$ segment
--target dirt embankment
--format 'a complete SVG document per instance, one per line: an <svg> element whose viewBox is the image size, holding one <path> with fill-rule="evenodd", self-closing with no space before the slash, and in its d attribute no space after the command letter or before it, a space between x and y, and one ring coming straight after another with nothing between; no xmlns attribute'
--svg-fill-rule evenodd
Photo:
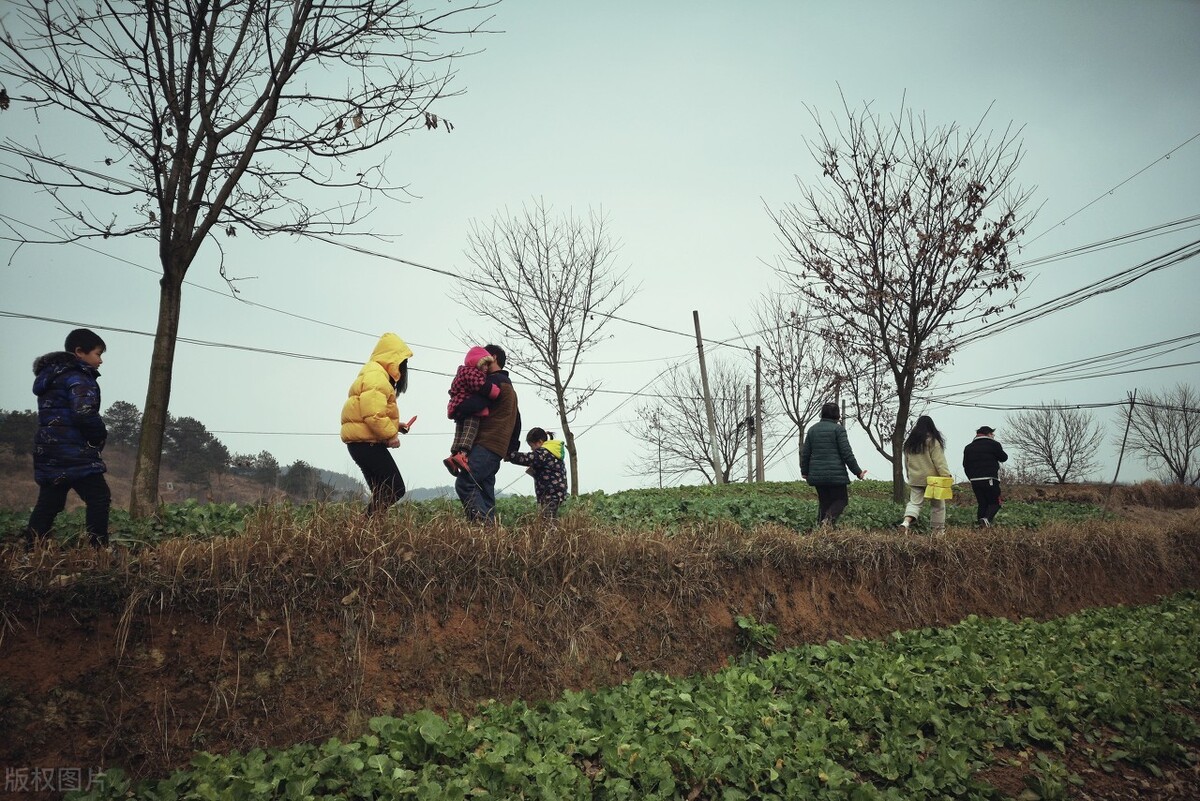
<svg viewBox="0 0 1200 801"><path fill-rule="evenodd" d="M184 763L194 750L243 749L360 734L368 717L423 709L468 711L481 700L544 699L563 691L616 684L640 669L685 674L716 670L741 651L735 632L740 614L779 627L778 647L848 636L877 637L902 629L953 624L967 615L1049 618L1093 606L1147 603L1180 590L1200 588L1200 511L1149 514L1147 522L1054 526L1038 531L953 531L943 540L856 531L802 538L778 528L747 534L721 529L651 539L591 532L363 531L318 531L302 548L288 532L253 532L237 540L162 546L138 555L49 554L29 565L0 556L0 712L7 735L0 739L0 766L26 768L122 766L136 774L157 774Z"/></svg>

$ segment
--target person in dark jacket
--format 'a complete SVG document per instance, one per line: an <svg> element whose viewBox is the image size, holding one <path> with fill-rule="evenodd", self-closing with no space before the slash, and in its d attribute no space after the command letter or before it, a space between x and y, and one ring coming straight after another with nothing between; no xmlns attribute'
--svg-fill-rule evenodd
<svg viewBox="0 0 1200 801"><path fill-rule="evenodd" d="M469 521L489 524L495 523L495 476L503 459L520 448L521 421L517 396L507 372L505 351L497 345L486 345L486 351L495 358L487 366L492 379L500 388L500 392L489 408L489 414L481 419L478 433L467 458L468 468L459 472L455 484L455 490Z"/></svg>
<svg viewBox="0 0 1200 801"><path fill-rule="evenodd" d="M975 438L964 449L963 465L965 474L970 482L977 500L977 526L991 526L1001 506L1001 490L999 478L999 464L1008 460L1008 456L994 436L994 429L988 426L982 426L977 429Z"/></svg>
<svg viewBox="0 0 1200 801"><path fill-rule="evenodd" d="M107 546L111 494L105 478L106 466L101 456L107 437L107 430L100 413L101 395L97 379L106 345L98 335L87 329L75 329L66 337L64 351L48 353L35 359L33 392L37 396L39 425L33 444L34 478L40 490L27 525L26 542L28 548L47 537L58 514L64 509L68 492L73 489L86 504L85 523L92 546Z"/></svg>
<svg viewBox="0 0 1200 801"><path fill-rule="evenodd" d="M554 433L535 426L527 434L526 441L531 450L527 453L515 452L509 454L507 460L511 463L527 467L527 471L534 479L536 500L543 519L552 520L557 517L559 508L567 496L568 489L564 457L564 442L555 438Z"/></svg>
<svg viewBox="0 0 1200 801"><path fill-rule="evenodd" d="M801 472L802 478L815 488L818 496L818 525L830 527L836 524L837 520L848 504L848 486L850 481L846 469L862 480L867 472L860 468L850 447L846 430L839 422L840 412L836 403L825 403L821 411L820 421L813 425L806 434L802 450Z"/></svg>

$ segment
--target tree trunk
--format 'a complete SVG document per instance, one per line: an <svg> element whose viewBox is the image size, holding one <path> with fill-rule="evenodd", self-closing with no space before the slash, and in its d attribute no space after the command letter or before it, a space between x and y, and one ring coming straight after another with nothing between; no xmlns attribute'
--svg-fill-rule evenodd
<svg viewBox="0 0 1200 801"><path fill-rule="evenodd" d="M911 408L911 389L902 389L900 393L896 420L891 437L892 463L893 497L894 502L903 504L908 502L908 489L904 474L904 466L903 445Z"/></svg>
<svg viewBox="0 0 1200 801"><path fill-rule="evenodd" d="M139 519L154 515L158 505L160 465L169 405L175 349L180 320L182 288L182 271L179 279L170 278L170 271L166 271L160 282L159 314L150 368L147 393L132 481L130 513L133 518Z"/></svg>
<svg viewBox="0 0 1200 801"><path fill-rule="evenodd" d="M797 451L798 465L802 471L803 463L803 447L806 430L806 426L802 423L798 423L797 426L798 430L797 439Z"/></svg>
<svg viewBox="0 0 1200 801"><path fill-rule="evenodd" d="M569 470L570 494L573 498L579 496L577 456L575 436L568 423L564 419L559 421L562 423L564 440L569 460Z"/></svg>

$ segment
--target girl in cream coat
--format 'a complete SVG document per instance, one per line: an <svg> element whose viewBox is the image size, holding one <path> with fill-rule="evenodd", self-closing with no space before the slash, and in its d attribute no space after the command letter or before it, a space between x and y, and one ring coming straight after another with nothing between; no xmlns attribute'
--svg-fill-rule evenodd
<svg viewBox="0 0 1200 801"><path fill-rule="evenodd" d="M910 489L910 499L905 509L904 518L900 525L903 530L909 530L919 518L929 476L952 477L944 452L944 439L929 416L919 416L904 444L905 465ZM931 527L935 534L944 533L946 515L945 500L931 498Z"/></svg>

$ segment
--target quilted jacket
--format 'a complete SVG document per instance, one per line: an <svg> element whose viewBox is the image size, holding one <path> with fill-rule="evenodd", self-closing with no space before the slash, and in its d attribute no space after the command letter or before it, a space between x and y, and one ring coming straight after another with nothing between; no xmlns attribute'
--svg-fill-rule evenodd
<svg viewBox="0 0 1200 801"><path fill-rule="evenodd" d="M37 397L39 425L34 441L33 454L35 479L39 484L60 483L107 471L101 453L107 438L107 430L100 413L101 395L98 383L99 372L70 353L61 350L38 357L33 364L34 377L33 392Z"/></svg>
<svg viewBox="0 0 1200 801"><path fill-rule="evenodd" d="M399 415L394 384L400 377L399 364L413 356L413 352L402 339L393 333L386 333L379 340L368 362L363 366L349 389L341 414L341 438L343 442L386 442L399 433Z"/></svg>
<svg viewBox="0 0 1200 801"><path fill-rule="evenodd" d="M861 471L851 448L845 428L841 425L830 420L821 420L812 426L806 434L802 450L801 473L806 476L809 485L846 485L851 482L846 469L857 476Z"/></svg>
<svg viewBox="0 0 1200 801"><path fill-rule="evenodd" d="M508 455L508 460L512 463L528 467L527 472L534 477L536 501L540 504L551 503L555 505L561 504L567 496L567 481L563 453L564 449L562 440L548 440L540 447L530 452L513 452Z"/></svg>

